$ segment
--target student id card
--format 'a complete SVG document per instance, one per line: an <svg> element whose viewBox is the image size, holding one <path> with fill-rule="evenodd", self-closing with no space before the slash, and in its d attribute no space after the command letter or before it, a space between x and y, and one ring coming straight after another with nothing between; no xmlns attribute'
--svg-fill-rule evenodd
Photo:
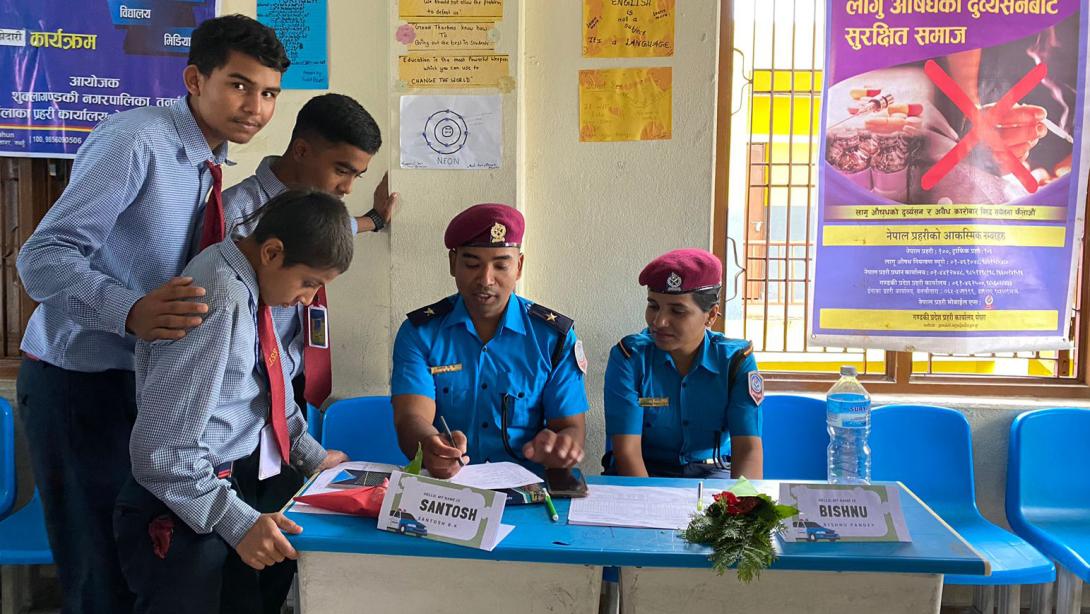
<svg viewBox="0 0 1090 614"><path fill-rule="evenodd" d="M308 345L311 347L327 349L329 347L328 334L328 329L327 308L323 306L312 305L307 307Z"/></svg>

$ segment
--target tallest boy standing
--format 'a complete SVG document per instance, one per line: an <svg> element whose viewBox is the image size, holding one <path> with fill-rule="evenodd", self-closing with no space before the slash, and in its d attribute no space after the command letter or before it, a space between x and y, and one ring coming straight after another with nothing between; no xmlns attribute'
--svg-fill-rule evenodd
<svg viewBox="0 0 1090 614"><path fill-rule="evenodd" d="M274 32L249 17L234 15L205 21L193 32L188 65L182 74L188 95L170 107L135 109L111 116L94 130L78 152L69 185L20 251L17 270L29 295L41 304L33 313L20 348L26 353L18 379L19 404L64 596L64 612L109 613L132 611L132 597L120 572L112 531L113 503L130 470L128 445L135 414L134 341L179 338L199 322L206 305L180 300L203 295L204 291L178 275L195 249L193 232L202 216L222 221L221 165L226 160L227 142L246 143L271 119L288 59Z"/></svg>

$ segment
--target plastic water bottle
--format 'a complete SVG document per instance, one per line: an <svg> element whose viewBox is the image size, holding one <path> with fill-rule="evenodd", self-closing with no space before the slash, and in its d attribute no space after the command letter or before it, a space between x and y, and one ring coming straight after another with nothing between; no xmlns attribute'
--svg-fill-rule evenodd
<svg viewBox="0 0 1090 614"><path fill-rule="evenodd" d="M867 440L869 434L871 401L870 396L858 380L855 366L841 366L840 378L827 393L827 425L830 441L827 451L827 476L829 482L841 484L870 484L871 461L870 450Z"/></svg>

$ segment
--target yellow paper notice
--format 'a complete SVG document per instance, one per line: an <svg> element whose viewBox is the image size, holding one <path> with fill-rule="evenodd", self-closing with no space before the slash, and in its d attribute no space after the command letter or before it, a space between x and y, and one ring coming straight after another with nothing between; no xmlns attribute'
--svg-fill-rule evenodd
<svg viewBox="0 0 1090 614"><path fill-rule="evenodd" d="M509 57L505 54L461 54L453 55L421 54L421 55L399 55L399 79L411 88L451 88L500 87L501 81L508 78Z"/></svg>
<svg viewBox="0 0 1090 614"><path fill-rule="evenodd" d="M580 103L580 140L586 142L665 140L672 137L672 68L665 67L593 70L581 70L579 74Z"/></svg>
<svg viewBox="0 0 1090 614"><path fill-rule="evenodd" d="M665 57L674 55L675 23L675 0L584 0L583 15L583 56L588 57Z"/></svg>
<svg viewBox="0 0 1090 614"><path fill-rule="evenodd" d="M399 15L403 20L410 21L422 18L443 19L476 19L501 20L503 15L503 0L399 0Z"/></svg>
<svg viewBox="0 0 1090 614"><path fill-rule="evenodd" d="M493 40L494 22L444 22L442 23L421 23L409 24L404 29L409 51L492 51L496 47ZM399 28L398 33L400 36L403 30Z"/></svg>

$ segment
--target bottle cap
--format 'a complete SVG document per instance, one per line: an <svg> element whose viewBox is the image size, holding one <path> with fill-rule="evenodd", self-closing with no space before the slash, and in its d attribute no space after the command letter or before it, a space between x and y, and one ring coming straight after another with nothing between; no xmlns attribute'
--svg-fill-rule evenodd
<svg viewBox="0 0 1090 614"><path fill-rule="evenodd" d="M840 376L844 376L857 377L857 372L856 367L852 366L841 366L840 371Z"/></svg>

